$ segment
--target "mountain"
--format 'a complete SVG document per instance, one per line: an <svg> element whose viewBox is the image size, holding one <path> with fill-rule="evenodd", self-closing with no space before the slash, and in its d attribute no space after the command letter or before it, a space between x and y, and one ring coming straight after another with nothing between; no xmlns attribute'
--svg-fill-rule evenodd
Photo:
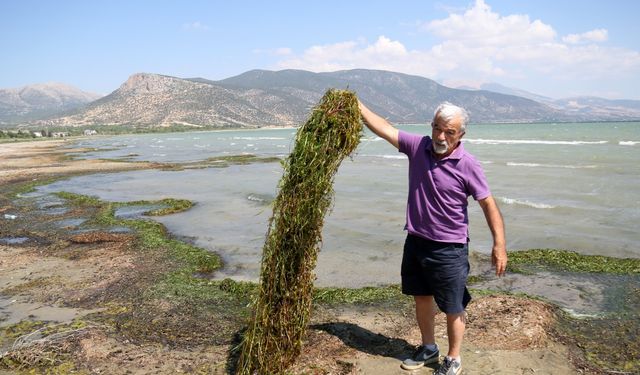
<svg viewBox="0 0 640 375"><path fill-rule="evenodd" d="M11 123L21 121L27 121L50 116L54 114L76 109L99 98L100 95L82 91L74 87L60 83L47 83L26 86L18 88L4 89L0 89L0 123Z"/></svg>
<svg viewBox="0 0 640 375"><path fill-rule="evenodd" d="M325 73L314 73L296 70L273 71L253 70L217 83L229 87L252 87L304 97L314 103L328 87L347 88L355 91L368 106L382 116L393 122L402 123L423 123L432 117L434 108L444 100L464 106L469 112L474 122L520 122L543 121L564 118L563 114L534 101L518 97L485 91L472 91L452 89L441 85L432 80L422 77L385 71L358 69Z"/></svg>
<svg viewBox="0 0 640 375"><path fill-rule="evenodd" d="M513 95L522 97L543 103L548 103L554 100L551 98L529 92L524 90L513 88L508 87L495 83L485 83L480 86L482 90L491 91L508 95Z"/></svg>
<svg viewBox="0 0 640 375"><path fill-rule="evenodd" d="M595 118L603 120L611 120L640 119L640 100L613 100L594 97L573 97L555 100L548 105L560 109L571 116L586 118Z"/></svg>
<svg viewBox="0 0 640 375"><path fill-rule="evenodd" d="M640 119L640 101L636 100L615 100L586 96L573 97L560 99L554 99L544 96L532 93L519 89L507 87L496 83L487 83L480 85L481 89L505 94L518 96L530 99L539 102L564 113L569 117L577 121L592 121L596 120L601 121L612 121L636 119Z"/></svg>
<svg viewBox="0 0 640 375"><path fill-rule="evenodd" d="M181 78L145 73L134 74L115 91L71 113L32 123L41 126L52 125L124 125L142 127L180 125L199 127L237 127L296 126L305 122L310 110L328 88L351 89L371 108L394 123L425 123L432 117L434 108L444 100L466 107L473 122L524 122L579 121L640 119L640 110L634 107L636 101L620 102L618 107L592 102L599 110L589 111L585 108L571 107L571 101L566 103L533 100L529 98L486 90L471 91L449 88L423 77L385 71L357 69L324 73L315 73L299 70L284 70L280 71L252 70L234 77L216 81L199 78ZM624 105L630 106L624 111L619 110Z"/></svg>
<svg viewBox="0 0 640 375"><path fill-rule="evenodd" d="M357 92L360 98L381 115L396 123L415 123L424 122L431 118L434 107L444 99L465 106L475 122L526 122L565 119L564 115L542 104L528 99L485 91L473 92L448 88L426 78L391 72L360 69L327 73L315 73L298 70L268 71L264 70L253 70L234 77L218 81L212 81L201 78L184 79L154 74L139 73L132 76L114 92L88 105L74 114L39 122L40 125L106 125L111 124L145 126L165 126L175 124L198 126L232 127L281 126L297 126L305 121L311 109L328 88L348 88Z"/></svg>
<svg viewBox="0 0 640 375"><path fill-rule="evenodd" d="M121 125L152 126L189 125L196 127L206 126L223 127L282 126L297 125L304 109L310 108L310 104L297 98L283 98L269 94L263 90L251 88L227 88L214 82L200 79L185 79L155 74L139 73L133 75L114 92L90 104L75 114L40 122L44 125Z"/></svg>

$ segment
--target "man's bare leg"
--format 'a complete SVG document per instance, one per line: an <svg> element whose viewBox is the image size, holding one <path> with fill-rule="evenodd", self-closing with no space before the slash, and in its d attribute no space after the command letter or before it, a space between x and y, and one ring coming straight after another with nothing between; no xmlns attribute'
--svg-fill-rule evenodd
<svg viewBox="0 0 640 375"><path fill-rule="evenodd" d="M447 314L447 329L449 345L448 356L452 358L459 358L461 350L465 328L465 312L455 314Z"/></svg>
<svg viewBox="0 0 640 375"><path fill-rule="evenodd" d="M435 323L434 319L436 314L436 308L433 296L414 296L416 315L416 319L421 332L422 340L422 345L435 344L435 336L434 332L435 328Z"/></svg>

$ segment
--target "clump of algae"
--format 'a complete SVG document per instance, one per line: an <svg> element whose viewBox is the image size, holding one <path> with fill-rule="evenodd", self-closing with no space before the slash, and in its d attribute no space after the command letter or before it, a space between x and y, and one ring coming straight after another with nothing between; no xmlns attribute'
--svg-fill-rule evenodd
<svg viewBox="0 0 640 375"><path fill-rule="evenodd" d="M252 319L244 335L239 359L236 369L238 374L280 374L295 361L300 352L310 313L313 292L314 270L320 245L324 216L332 204L334 176L342 160L353 152L359 143L362 132L361 117L355 93L345 90L328 90L312 112L310 118L297 131L294 149L283 163L284 173L279 185L279 193L275 199L264 246L259 290Z"/></svg>

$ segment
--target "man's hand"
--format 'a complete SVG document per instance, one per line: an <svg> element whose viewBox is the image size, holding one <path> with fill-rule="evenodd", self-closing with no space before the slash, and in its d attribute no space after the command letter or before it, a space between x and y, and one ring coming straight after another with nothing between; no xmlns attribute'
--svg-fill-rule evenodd
<svg viewBox="0 0 640 375"><path fill-rule="evenodd" d="M506 248L502 247L494 246L492 252L492 264L496 270L496 276L500 277L504 275L506 270L508 256L507 258Z"/></svg>

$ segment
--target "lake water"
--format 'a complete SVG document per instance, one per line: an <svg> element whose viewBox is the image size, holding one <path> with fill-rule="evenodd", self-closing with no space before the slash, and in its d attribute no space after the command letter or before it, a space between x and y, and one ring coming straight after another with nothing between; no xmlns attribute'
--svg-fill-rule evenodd
<svg viewBox="0 0 640 375"><path fill-rule="evenodd" d="M505 219L508 249L553 248L573 250L581 253L640 258L638 222L640 218L640 122L623 123L539 124L471 124L463 140L466 149L480 160ZM149 170L81 176L40 188L40 193L64 191L97 196L112 201L152 200L170 197L190 199L197 204L187 212L158 218L173 234L191 239L195 244L220 254L227 265L218 277L231 277L238 280L257 280L268 219L271 213L270 201L275 196L282 169L280 163L255 163L247 165L175 171ZM353 157L344 161L335 179L334 208L325 220L322 249L318 259L316 285L353 287L398 284L402 249L408 161L389 144L367 132ZM89 158L116 158L168 162L193 162L217 156L243 154L286 157L293 146L294 128L135 135L92 138L79 141L76 146L94 147L100 150L81 156ZM469 205L471 249L489 255L492 242L482 212L472 200ZM428 134L429 130L425 125L398 126L410 132Z"/></svg>

